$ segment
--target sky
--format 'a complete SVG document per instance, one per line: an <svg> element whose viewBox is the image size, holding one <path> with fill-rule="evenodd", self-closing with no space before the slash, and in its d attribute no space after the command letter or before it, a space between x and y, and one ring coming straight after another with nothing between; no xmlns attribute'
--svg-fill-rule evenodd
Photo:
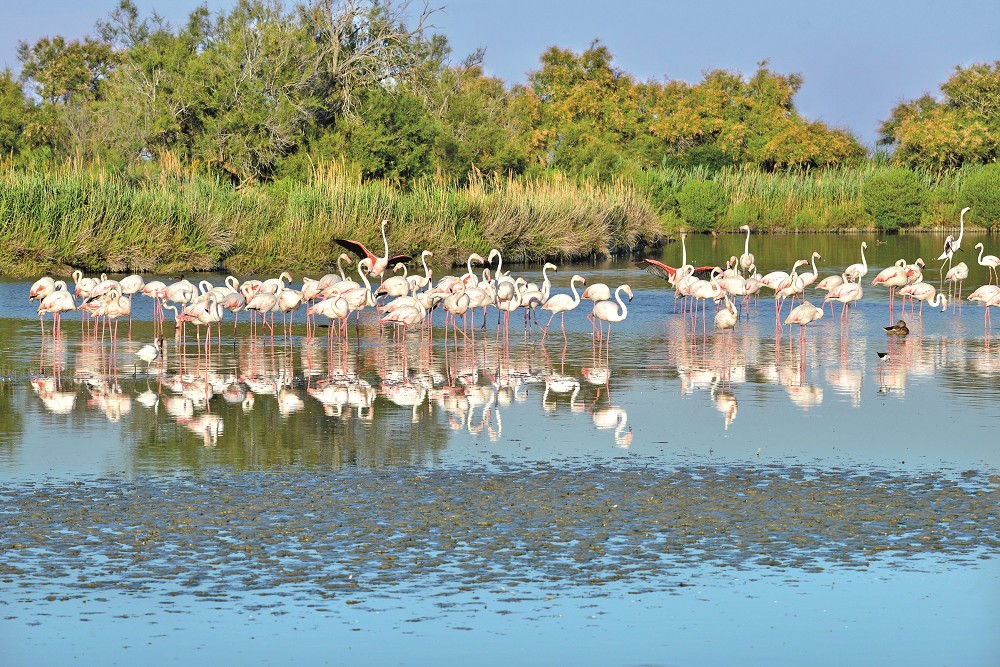
<svg viewBox="0 0 1000 667"><path fill-rule="evenodd" d="M525 83L529 72L539 69L539 57L550 45L582 52L597 38L612 52L614 65L640 80L681 80L697 84L709 70L722 69L752 75L760 61L768 60L772 72L802 75L804 82L794 102L801 116L852 132L868 147L875 143L879 125L897 104L927 94L940 96L940 87L959 66L1000 60L1000 2L993 0L843 0L833 4L800 0L687 0L439 0L430 6L442 8L433 17L434 31L448 36L456 64L479 47L485 48L485 71L512 84ZM18 70L17 43L57 34L74 39L95 33L94 24L113 9L118 0L16 0L5 3L0 22L0 66ZM143 15L154 9L176 26L183 23L188 13L200 3L195 0L136 0ZM212 13L230 8L234 0L206 0Z"/></svg>

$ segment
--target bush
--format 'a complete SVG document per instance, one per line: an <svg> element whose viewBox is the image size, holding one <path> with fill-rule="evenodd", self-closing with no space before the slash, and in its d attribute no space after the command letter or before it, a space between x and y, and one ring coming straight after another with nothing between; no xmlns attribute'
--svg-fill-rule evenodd
<svg viewBox="0 0 1000 667"><path fill-rule="evenodd" d="M861 196L865 214L874 219L875 223L881 230L892 231L919 224L925 197L924 187L918 175L908 169L898 168L874 174L862 185Z"/></svg>
<svg viewBox="0 0 1000 667"><path fill-rule="evenodd" d="M969 220L992 229L1000 229L1000 164L993 163L976 170L967 176L964 185L961 190L961 205L971 207L968 217Z"/></svg>
<svg viewBox="0 0 1000 667"><path fill-rule="evenodd" d="M681 216L697 231L707 231L713 228L717 220L725 213L726 203L726 195L721 186L713 181L689 180L681 189L677 195Z"/></svg>

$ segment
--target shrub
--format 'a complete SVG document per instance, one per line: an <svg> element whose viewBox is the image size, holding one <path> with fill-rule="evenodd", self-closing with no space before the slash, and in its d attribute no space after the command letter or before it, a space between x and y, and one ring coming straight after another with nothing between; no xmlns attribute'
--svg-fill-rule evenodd
<svg viewBox="0 0 1000 667"><path fill-rule="evenodd" d="M677 195L681 216L697 231L706 231L712 229L718 219L724 214L726 205L726 196L721 186L713 181L689 180L681 189Z"/></svg>
<svg viewBox="0 0 1000 667"><path fill-rule="evenodd" d="M965 206L970 206L969 220L993 229L1000 229L1000 164L992 163L981 168L968 175L961 190L961 203Z"/></svg>
<svg viewBox="0 0 1000 667"><path fill-rule="evenodd" d="M925 191L920 179L914 172L903 168L898 168L878 173L872 176L862 185L861 196L865 214L874 219L876 226L885 231L895 231L901 227L916 226L920 221L925 195Z"/></svg>

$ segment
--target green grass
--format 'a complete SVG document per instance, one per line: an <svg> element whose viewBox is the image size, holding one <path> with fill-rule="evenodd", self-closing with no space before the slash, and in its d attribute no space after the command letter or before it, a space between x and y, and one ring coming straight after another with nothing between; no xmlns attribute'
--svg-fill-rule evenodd
<svg viewBox="0 0 1000 667"><path fill-rule="evenodd" d="M78 267L90 272L177 272L222 268L241 273L271 272L284 269L315 274L333 267L341 250L332 239L354 238L381 254L380 220L388 218L390 251L418 256L423 249L433 250L436 263L462 264L469 253L498 248L514 261L568 260L627 251L661 241L663 236L688 226L679 213L675 195L689 179L715 180L721 185L729 203L714 229L733 231L743 223L759 231L834 231L874 229L864 215L860 193L867 179L890 166L872 162L850 169L773 174L734 168L718 171L667 169L636 173L605 184L550 174L535 179L475 178L463 187L426 178L403 189L381 182L364 182L344 164L316 168L310 183L287 180L241 190L163 160L158 164L116 173L99 165L64 165L47 171L0 168L0 273L27 275ZM929 194L918 228L930 228L953 223L961 206L958 196L969 169L941 176L920 175Z"/></svg>

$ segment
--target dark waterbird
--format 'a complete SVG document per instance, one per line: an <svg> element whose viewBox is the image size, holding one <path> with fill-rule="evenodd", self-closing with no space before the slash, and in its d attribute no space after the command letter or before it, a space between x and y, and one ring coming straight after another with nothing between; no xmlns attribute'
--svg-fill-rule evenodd
<svg viewBox="0 0 1000 667"><path fill-rule="evenodd" d="M910 332L904 320L900 319L895 325L884 327L886 332L891 335L905 336Z"/></svg>

